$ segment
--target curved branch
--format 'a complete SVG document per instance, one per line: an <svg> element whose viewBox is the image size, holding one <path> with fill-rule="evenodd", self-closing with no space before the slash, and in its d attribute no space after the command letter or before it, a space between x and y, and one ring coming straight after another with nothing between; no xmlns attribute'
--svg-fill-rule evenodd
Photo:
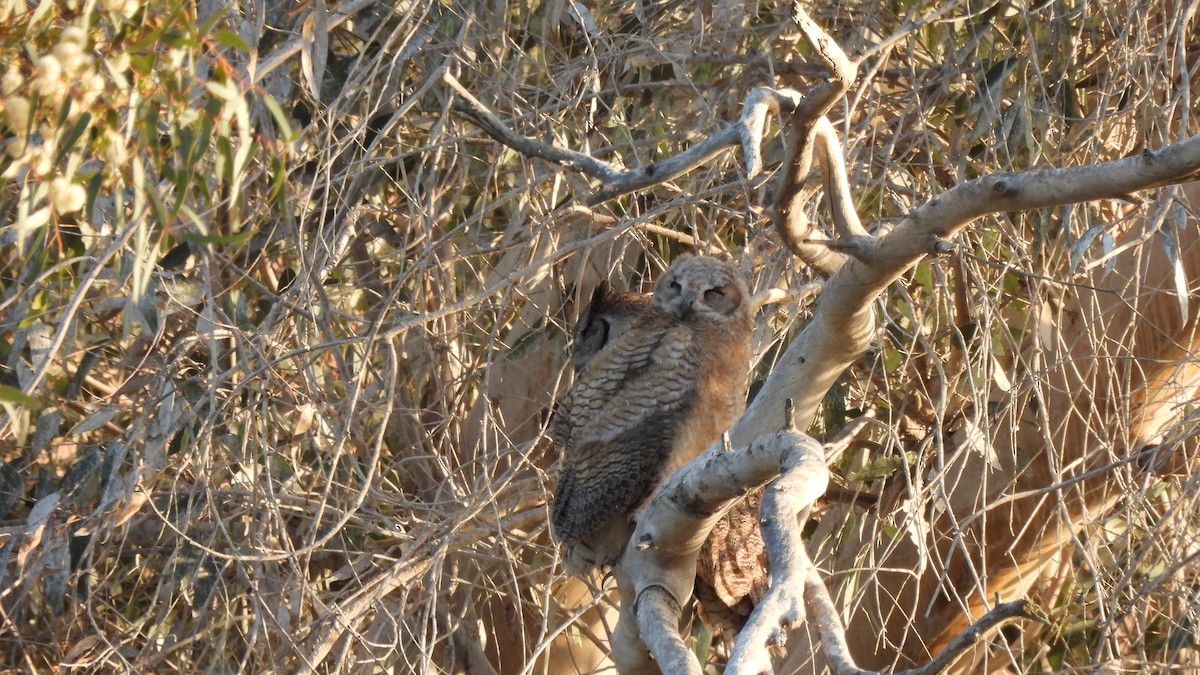
<svg viewBox="0 0 1200 675"><path fill-rule="evenodd" d="M603 187L587 200L587 205L592 206L624 194L670 180L700 165L724 149L736 145L741 145L746 159L748 178L756 177L762 170L761 148L768 114L794 111L804 100L799 93L789 89L755 88L748 94L738 122L707 137L677 155L636 168L627 170L584 153L566 149L514 132L480 102L451 75L447 73L442 78L459 95L451 107L455 112L469 120L497 141L525 155L550 161L599 180ZM817 95L824 90L818 87Z"/></svg>
<svg viewBox="0 0 1200 675"><path fill-rule="evenodd" d="M716 522L749 489L763 484L778 475L781 468L794 468L799 477L783 481L787 489L801 485L803 499L815 500L824 491L824 483L811 481L811 467L818 464L824 473L824 452L819 442L791 428L786 428L758 439L738 451L728 452L719 441L703 455L708 461L690 463L667 479L645 510L620 563L621 581L630 586L630 595L636 598L636 619L642 638L660 663L672 657L673 651L665 648L678 639L676 623L654 621L652 614L661 611L653 604L644 603L647 592L651 597L664 595L680 606L690 597L694 581L697 552ZM628 620L624 612L619 623ZM677 633L673 637L662 633Z"/></svg>
<svg viewBox="0 0 1200 675"><path fill-rule="evenodd" d="M442 79L459 95L451 106L453 110L476 125L495 140L525 155L552 162L599 180L603 187L586 200L592 206L627 193L668 181L699 166L725 148L740 144L745 158L747 178L754 178L763 172L762 149L768 116L787 114L809 120L817 120L845 93L849 83L839 83L836 79L818 86L805 96L794 90L759 87L752 89L747 96L738 121L671 157L628 170L578 151L565 149L515 132L470 93L451 74L445 73ZM808 143L807 161L811 164L812 143ZM840 148L834 151L840 164ZM843 169L841 183L846 183Z"/></svg>
<svg viewBox="0 0 1200 675"><path fill-rule="evenodd" d="M499 142L525 155L547 160L574 169L607 183L617 180L624 172L615 166L584 153L557 147L530 137L518 134L510 129L458 82L454 76L447 72L443 76L443 81L458 94L452 105L454 111L468 119Z"/></svg>
<svg viewBox="0 0 1200 675"><path fill-rule="evenodd" d="M682 612L680 603L665 588L652 586L639 593L635 605L635 612L639 633L646 642L660 669L665 673L678 673L688 675L701 675L703 671L694 655L684 642L678 630L663 630L664 627L678 626Z"/></svg>
<svg viewBox="0 0 1200 675"><path fill-rule="evenodd" d="M886 287L928 255L942 252L946 240L978 217L993 213L1033 209L1107 198L1124 198L1130 193L1165 185L1181 183L1200 177L1200 136L1194 136L1158 151L1093 165L1058 169L1043 169L981 177L959 185L912 211L892 232L874 239L874 245L857 258L848 260L826 284L811 321L789 345L744 416L730 432L733 445L744 444L782 425L780 400L794 399L799 420L810 419L828 388L845 368L866 351L874 335L874 321L870 307Z"/></svg>
<svg viewBox="0 0 1200 675"><path fill-rule="evenodd" d="M816 500L823 495L828 485L829 473L823 448L814 441L804 451L788 454L784 459L784 471L764 492L760 513L760 524L767 553L771 562L770 588L756 607L739 635L725 672L733 674L754 674L771 670L771 661L768 648L778 641L779 630L801 622L805 619L805 608L799 591L810 577L820 579L808 555L798 522L806 520L805 514Z"/></svg>
<svg viewBox="0 0 1200 675"><path fill-rule="evenodd" d="M857 67L831 37L809 18L798 0L793 5L793 18L820 55L831 72L829 80L818 87L795 108L790 118L789 149L776 201L775 218L776 229L787 246L804 262L826 276L834 274L846 259L819 240L824 236L812 232L804 211L816 190L808 184L815 149L820 149L822 170L838 233L845 237L854 237L865 234L849 195L849 187L839 142L830 123L824 116L849 89L854 80Z"/></svg>
<svg viewBox="0 0 1200 675"><path fill-rule="evenodd" d="M849 182L840 142L832 125L826 117L820 117L813 130L817 150L820 154L822 174L836 232L841 239L851 240L867 236L867 230L862 225L851 198Z"/></svg>

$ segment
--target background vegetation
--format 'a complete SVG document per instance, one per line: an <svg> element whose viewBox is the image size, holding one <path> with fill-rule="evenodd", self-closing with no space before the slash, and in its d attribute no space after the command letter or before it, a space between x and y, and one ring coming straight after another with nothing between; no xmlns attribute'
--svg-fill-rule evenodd
<svg viewBox="0 0 1200 675"><path fill-rule="evenodd" d="M569 3L279 2L0 0L3 133L0 256L0 660L22 670L368 671L555 670L562 650L606 637L570 624L582 605L563 599L545 521L554 457L543 436L552 403L564 385L564 346L579 299L601 278L639 289L678 252L700 245L734 253L757 291L812 281L768 227L769 180L749 181L732 151L667 184L582 209L595 187L577 174L509 151L452 114L448 74L522 133L634 167L671 154L736 118L746 92L761 84L806 88L819 77L778 2ZM862 64L856 90L834 111L863 218L884 226L953 184L989 172L1092 163L1160 146L1197 129L1195 2L916 2L818 4L807 9ZM1143 219L1194 229L1165 196L1140 205L1095 204L984 220L968 231L961 254L923 264L881 302L879 343L829 395L813 433L829 438L867 410L881 420L843 456L841 489L897 511L935 510L936 493L906 491L909 463L924 465L952 435L1006 423L988 397L1004 383L1050 278L1068 283L1112 262L1122 233ZM1195 417L1190 405L1165 434L1187 461L1131 484L1113 510L1095 515L1036 597L1055 620L1029 643L994 637L988 667L1055 673L1100 663L1133 670L1197 662ZM806 299L763 310L756 338L758 379L806 315ZM901 537L895 530L862 532L822 521L829 548L850 537ZM1168 228L1131 246L1176 246ZM783 153L768 143L769 169Z"/></svg>

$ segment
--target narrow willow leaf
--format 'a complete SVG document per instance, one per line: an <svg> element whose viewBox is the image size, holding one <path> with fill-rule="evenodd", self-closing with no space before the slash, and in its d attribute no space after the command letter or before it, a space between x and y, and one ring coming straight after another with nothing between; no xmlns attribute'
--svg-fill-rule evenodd
<svg viewBox="0 0 1200 675"><path fill-rule="evenodd" d="M225 29L219 29L214 34L214 38L219 45L240 51L250 53L252 49L242 38L232 31Z"/></svg>
<svg viewBox="0 0 1200 675"><path fill-rule="evenodd" d="M84 112L66 134L60 139L55 163L60 164L69 151L74 148L75 144L90 126L92 119L91 113Z"/></svg>
<svg viewBox="0 0 1200 675"><path fill-rule="evenodd" d="M313 0L311 14L302 26L302 34L304 41L301 53L302 74L309 88L309 93L315 101L320 101L320 92L327 60L329 40L328 11L324 0Z"/></svg>
<svg viewBox="0 0 1200 675"><path fill-rule="evenodd" d="M1189 292L1186 271L1180 254L1181 246L1179 236L1180 229L1187 227L1187 214L1185 208L1180 203L1176 202L1172 205L1169 215L1164 219L1162 227L1165 235L1162 240L1167 257L1172 267L1177 299L1183 324L1187 324L1189 315Z"/></svg>
<svg viewBox="0 0 1200 675"><path fill-rule="evenodd" d="M114 418L119 410L119 407L114 405L102 406L79 422L68 434L70 436L77 436L98 429L106 424Z"/></svg>
<svg viewBox="0 0 1200 675"><path fill-rule="evenodd" d="M8 385L0 384L0 402L14 404L36 409L40 407L40 402L35 398L24 393L18 388Z"/></svg>
<svg viewBox="0 0 1200 675"><path fill-rule="evenodd" d="M269 95L263 95L262 101L278 125L282 136L288 143L295 142L296 134L278 102L275 98Z"/></svg>

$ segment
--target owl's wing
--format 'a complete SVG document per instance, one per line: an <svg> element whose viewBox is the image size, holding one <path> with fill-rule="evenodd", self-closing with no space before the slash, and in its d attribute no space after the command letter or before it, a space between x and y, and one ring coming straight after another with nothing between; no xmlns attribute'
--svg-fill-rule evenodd
<svg viewBox="0 0 1200 675"><path fill-rule="evenodd" d="M576 461L565 464L552 505L552 526L557 537L566 542L575 542L591 534L615 516L631 513L651 492L661 477L660 473L678 429L678 418L658 423L650 419L611 440L586 443L575 449Z"/></svg>
<svg viewBox="0 0 1200 675"><path fill-rule="evenodd" d="M552 521L556 533L563 541L576 541L616 515L630 513L647 497L660 479L687 409L696 398L695 384L696 364L690 353L693 334L684 326L668 328L648 349L641 350L635 339L614 347L624 348L618 357L605 359L609 351L590 364L570 396L562 472L552 508Z"/></svg>
<svg viewBox="0 0 1200 675"><path fill-rule="evenodd" d="M659 333L660 338L621 340L592 363L571 393L569 438L566 444L569 457L573 448L582 448L593 442L612 442L630 429L640 427L646 420L664 420L676 414L683 404L696 396L697 360L692 352L694 346L693 331L685 326L673 326Z"/></svg>

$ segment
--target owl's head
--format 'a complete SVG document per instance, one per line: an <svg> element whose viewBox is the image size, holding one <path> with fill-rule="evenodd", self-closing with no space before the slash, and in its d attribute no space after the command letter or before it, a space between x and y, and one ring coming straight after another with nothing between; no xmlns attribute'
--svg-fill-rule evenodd
<svg viewBox="0 0 1200 675"><path fill-rule="evenodd" d="M689 256L676 259L657 282L652 300L652 306L661 311L684 320L695 318L722 318L745 312L748 305L748 290L739 270L731 263L707 256Z"/></svg>
<svg viewBox="0 0 1200 675"><path fill-rule="evenodd" d="M616 291L603 281L595 290L589 303L582 313L574 330L571 358L576 373L581 372L588 362L608 344L626 331L645 310L649 303L650 297L641 293Z"/></svg>

